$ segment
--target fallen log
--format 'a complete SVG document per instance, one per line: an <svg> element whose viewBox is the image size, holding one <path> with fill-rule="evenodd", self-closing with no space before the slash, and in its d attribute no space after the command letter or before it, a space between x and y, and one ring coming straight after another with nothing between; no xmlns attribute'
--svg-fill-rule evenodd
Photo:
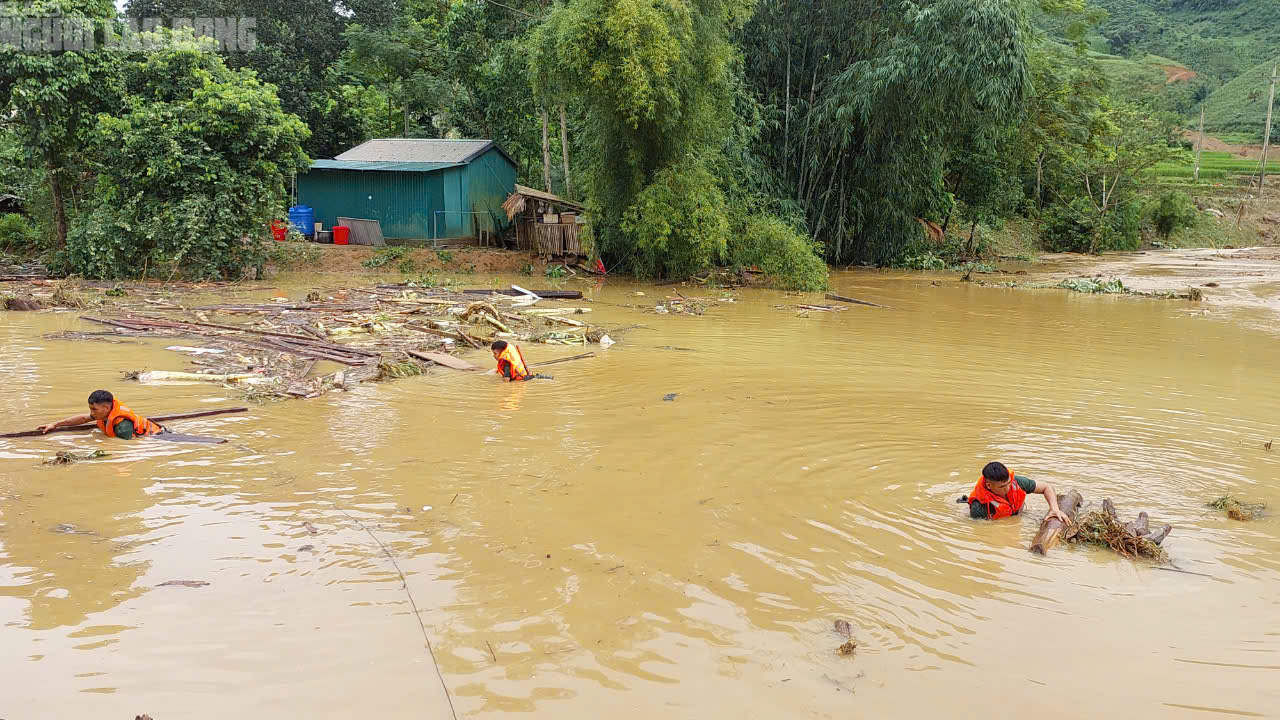
<svg viewBox="0 0 1280 720"><path fill-rule="evenodd" d="M189 419L235 413L248 412L248 407L233 407L220 409L161 415L147 416L150 420L160 423L177 420ZM38 437L44 435L40 430L31 430L2 434L0 434L0 438ZM57 428L49 432L65 432L91 430L96 428L96 424L89 423L80 425Z"/></svg>
<svg viewBox="0 0 1280 720"><path fill-rule="evenodd" d="M534 317L542 317L555 315L576 314L590 313L592 308L581 308L569 307L567 308L539 308L526 310L522 311L524 315Z"/></svg>
<svg viewBox="0 0 1280 720"><path fill-rule="evenodd" d="M873 307L885 309L892 309L887 306L882 305L849 297L842 296L834 294L829 293L825 294L825 299Z"/></svg>
<svg viewBox="0 0 1280 720"><path fill-rule="evenodd" d="M1118 518L1118 513L1114 504L1110 499L1104 499L1101 510L1091 511L1074 522L1066 536L1067 540L1106 547L1126 557L1133 558L1141 556L1163 561L1167 559L1167 555L1160 545L1172 530L1171 525L1165 525L1154 533L1139 533L1149 522L1144 513L1135 521L1123 524Z"/></svg>
<svg viewBox="0 0 1280 720"><path fill-rule="evenodd" d="M1146 539L1159 546L1168 535L1173 530L1171 525L1166 524L1154 533L1145 536Z"/></svg>
<svg viewBox="0 0 1280 720"><path fill-rule="evenodd" d="M371 358L377 357L379 353L368 351L331 342L320 341L305 335L277 332L224 324L190 321L175 321L136 317L130 317L123 321L117 320L104 320L84 316L84 319L111 325L117 325L131 330L164 329L178 330L226 339L225 336L212 336L207 333L202 333L196 328L209 328L240 332L288 341L293 347L313 349L326 353L355 355ZM321 359L335 359L329 356Z"/></svg>
<svg viewBox="0 0 1280 720"><path fill-rule="evenodd" d="M82 319L105 325L117 327L135 331L145 331L152 328L149 326L132 323L127 323L122 321L105 319L87 316L81 316Z"/></svg>
<svg viewBox="0 0 1280 720"><path fill-rule="evenodd" d="M405 353L418 359L455 369L473 371L482 370L483 368L461 359L443 353L423 352L410 350Z"/></svg>
<svg viewBox="0 0 1280 720"><path fill-rule="evenodd" d="M1054 517L1047 517L1042 523L1029 548L1031 552L1045 555L1059 540L1063 530L1068 525ZM1059 496L1059 509L1074 523L1076 514L1082 503L1082 498L1079 492L1073 489Z"/></svg>
<svg viewBox="0 0 1280 720"><path fill-rule="evenodd" d="M571 290L530 290L541 299L580 299L584 296L581 291ZM505 289L465 289L461 291L463 294L474 295L496 294L510 296L516 296L525 294L515 290Z"/></svg>
<svg viewBox="0 0 1280 720"><path fill-rule="evenodd" d="M594 352L589 352L581 354L549 360L531 363L527 364L530 368L537 367L541 367L549 365L583 359L596 356Z"/></svg>
<svg viewBox="0 0 1280 720"><path fill-rule="evenodd" d="M238 373L226 374L196 373L180 371L170 371L158 370L138 373L135 379L141 382L178 381L210 382L221 383L236 383L245 381L260 380L265 381L269 379L264 376L254 373Z"/></svg>

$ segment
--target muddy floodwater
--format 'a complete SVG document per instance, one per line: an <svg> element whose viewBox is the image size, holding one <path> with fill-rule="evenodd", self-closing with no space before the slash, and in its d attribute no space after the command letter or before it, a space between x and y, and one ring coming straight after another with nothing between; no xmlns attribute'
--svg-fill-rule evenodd
<svg viewBox="0 0 1280 720"><path fill-rule="evenodd" d="M115 441L84 433L0 441L0 718L69 718L450 718L450 698L458 717L639 718L993 718L1280 716L1280 452L1262 446L1280 435L1280 317L1265 303L1234 306L958 284L955 275L837 273L832 291L892 306L797 316L795 295L748 290L696 317L646 313L670 289L611 281L586 291L595 324L636 327L596 357L546 368L555 379L510 386L491 377L436 368L427 375L173 424L181 431L229 438L220 446ZM24 429L80 411L88 391L107 387L144 415L243 404L233 391L214 385L144 385L121 381L122 370L186 368L158 339L125 344L44 339L47 332L92 328L70 312L0 313L3 429ZM1179 572L1063 544L1044 558L1026 552L1046 505L1033 496L1021 518L974 522L957 503L990 459L1045 482L1176 527L1164 544ZM1271 505L1274 514L1243 524L1203 506L1224 493ZM68 466L40 466L58 450L109 450L110 457ZM283 280L258 295L304 296L312 284ZM842 657L834 619L849 621L858 650ZM526 344L530 362L582 350Z"/></svg>

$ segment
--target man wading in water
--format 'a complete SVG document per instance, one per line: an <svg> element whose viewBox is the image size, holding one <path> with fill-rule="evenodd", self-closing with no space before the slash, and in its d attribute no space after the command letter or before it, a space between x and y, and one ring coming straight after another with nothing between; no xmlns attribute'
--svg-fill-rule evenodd
<svg viewBox="0 0 1280 720"><path fill-rule="evenodd" d="M497 362L497 367L494 373L503 377L509 382L525 381L533 379L554 379L550 376L541 374L530 374L519 347L501 340L492 343L491 348L494 357Z"/></svg>
<svg viewBox="0 0 1280 720"><path fill-rule="evenodd" d="M56 428L79 425L94 421L100 429L109 437L127 440L137 437L159 434L166 431L162 426L135 413L115 399L111 393L105 390L97 390L90 394L88 400L89 410L88 414L75 415L37 428L44 434Z"/></svg>
<svg viewBox="0 0 1280 720"><path fill-rule="evenodd" d="M1019 515L1028 494L1044 494L1049 506L1047 517L1054 517L1067 524L1071 522L1059 509L1056 493L1050 485L1016 475L1000 462L993 462L986 465L973 491L959 500L968 503L971 517L979 519L998 519Z"/></svg>

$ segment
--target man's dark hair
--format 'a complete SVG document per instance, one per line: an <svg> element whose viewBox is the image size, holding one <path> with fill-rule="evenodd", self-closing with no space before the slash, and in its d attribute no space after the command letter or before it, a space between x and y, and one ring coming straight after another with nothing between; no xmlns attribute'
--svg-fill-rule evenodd
<svg viewBox="0 0 1280 720"><path fill-rule="evenodd" d="M496 340L491 344L491 349L495 351L501 351L507 348L508 344L505 340Z"/></svg>
<svg viewBox="0 0 1280 720"><path fill-rule="evenodd" d="M1001 482L1009 479L1009 472L1005 465L999 462L991 462L984 467L982 471L983 477L987 480L995 482Z"/></svg>
<svg viewBox="0 0 1280 720"><path fill-rule="evenodd" d="M114 401L114 397L109 391L103 390L96 390L89 395L88 400L88 404L112 404Z"/></svg>

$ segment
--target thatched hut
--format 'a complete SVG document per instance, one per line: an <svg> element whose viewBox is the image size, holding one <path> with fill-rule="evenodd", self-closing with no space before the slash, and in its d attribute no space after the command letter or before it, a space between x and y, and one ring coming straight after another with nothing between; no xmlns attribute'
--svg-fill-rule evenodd
<svg viewBox="0 0 1280 720"><path fill-rule="evenodd" d="M508 217L516 226L516 249L534 250L542 257L585 256L578 237L584 228L584 205L516 183L515 190L502 205Z"/></svg>

